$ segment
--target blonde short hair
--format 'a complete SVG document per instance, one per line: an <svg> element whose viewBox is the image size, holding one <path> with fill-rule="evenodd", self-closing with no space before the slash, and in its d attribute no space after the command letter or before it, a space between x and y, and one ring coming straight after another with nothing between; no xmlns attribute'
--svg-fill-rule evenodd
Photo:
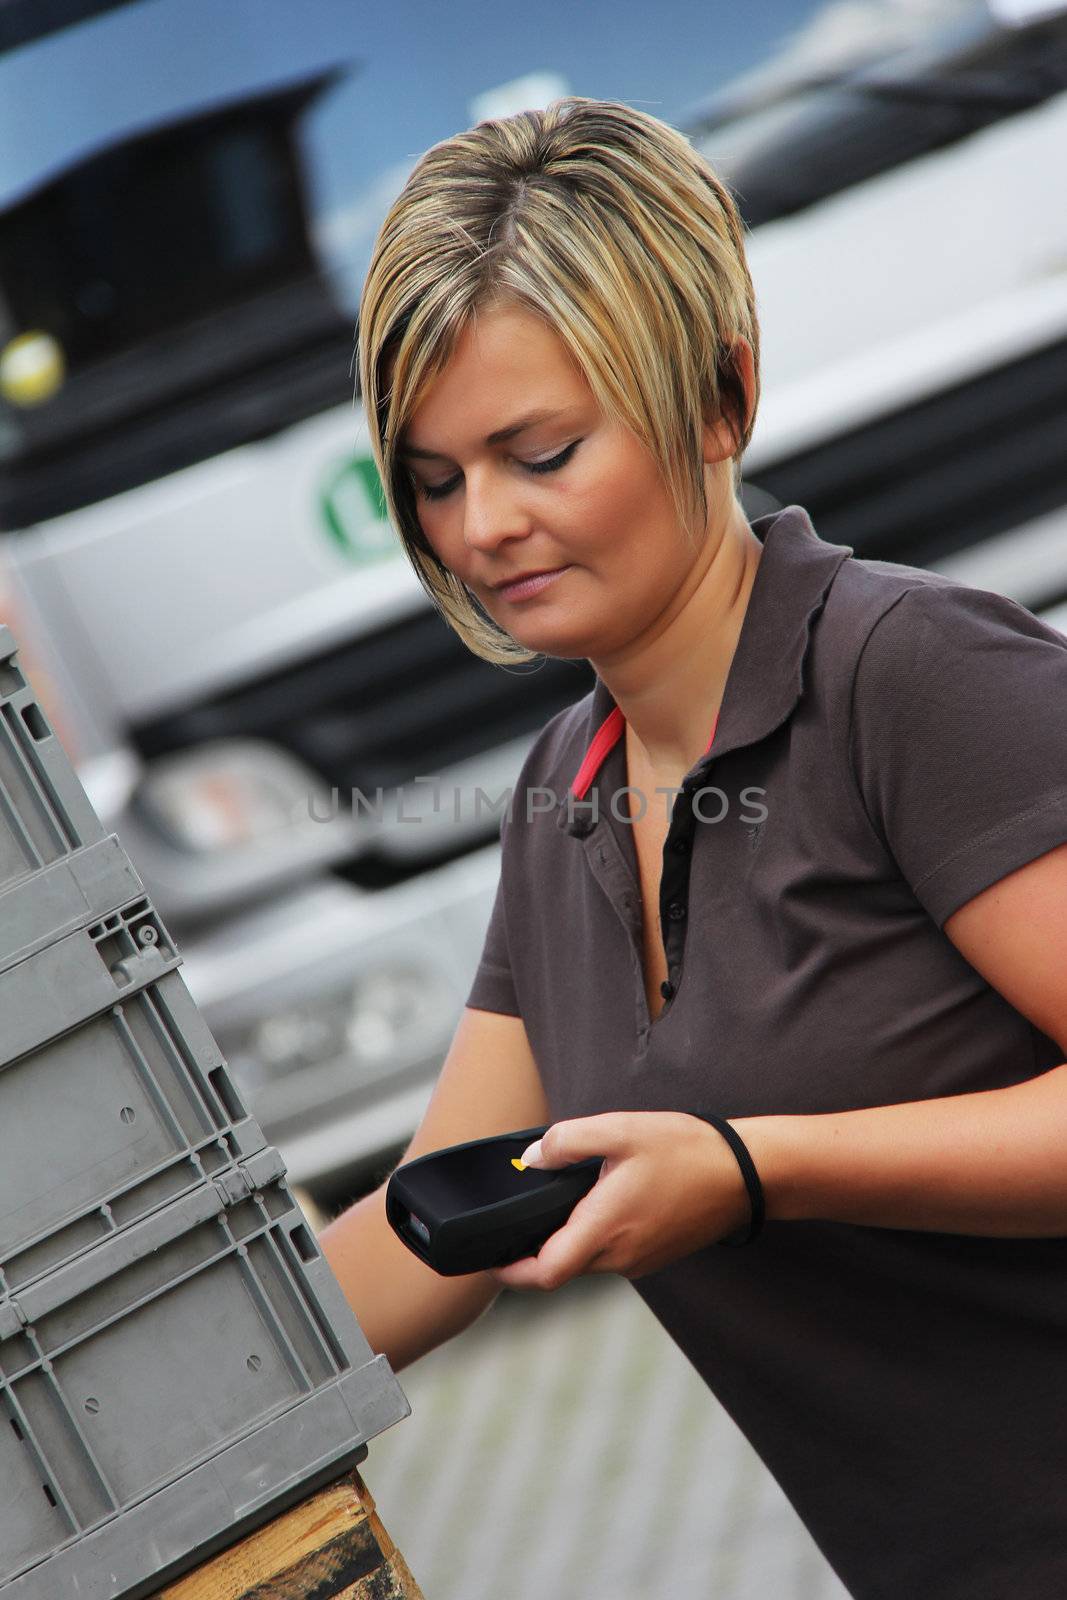
<svg viewBox="0 0 1067 1600"><path fill-rule="evenodd" d="M448 361L461 332L480 309L505 303L545 318L582 371L603 414L631 429L658 461L683 527L706 518L701 431L706 420L726 414L735 435L734 487L754 423L759 391L759 333L742 223L730 193L682 134L657 118L618 102L567 96L542 109L485 121L430 148L417 163L379 231L362 294L358 325L359 377L370 439L389 514L419 579L441 613L475 655L502 665L536 658L487 616L471 591L436 558L420 527L412 476L397 452L403 429ZM738 334L749 340L755 359L755 394L746 417L744 387L731 352Z"/></svg>

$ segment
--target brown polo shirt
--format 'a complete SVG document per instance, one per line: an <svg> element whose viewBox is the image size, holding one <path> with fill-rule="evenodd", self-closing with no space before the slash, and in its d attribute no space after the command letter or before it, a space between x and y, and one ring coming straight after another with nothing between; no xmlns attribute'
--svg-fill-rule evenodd
<svg viewBox="0 0 1067 1600"><path fill-rule="evenodd" d="M548 723L531 746L502 826L501 881L468 1006L522 1016L555 1121L613 1110L706 1110L730 1117L839 1111L1013 1085L1063 1062L1065 1052L988 985L940 931L948 915L994 881L1067 840L1067 641L1014 602L916 568L863 559L818 538L804 510L794 505L752 524L764 547L710 746L672 797L659 900L668 974L664 1010L650 1021L642 973L641 898L628 801L623 720L603 683ZM771 1222L747 1249L705 1247L634 1285L761 1454L846 1586L860 1600L1061 1600L1067 1593L1067 1239L1007 1240L819 1222Z"/></svg>

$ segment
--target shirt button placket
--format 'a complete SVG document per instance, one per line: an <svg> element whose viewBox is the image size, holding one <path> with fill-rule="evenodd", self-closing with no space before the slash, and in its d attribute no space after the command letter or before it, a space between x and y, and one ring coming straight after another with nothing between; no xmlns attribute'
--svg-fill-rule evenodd
<svg viewBox="0 0 1067 1600"><path fill-rule="evenodd" d="M685 904L677 899L668 904L667 913L670 926L667 939L669 961L671 970L676 970L680 964L682 948L684 941L684 924L687 912Z"/></svg>
<svg viewBox="0 0 1067 1600"><path fill-rule="evenodd" d="M665 950L670 976L661 986L661 993L665 1001L670 1001L677 994L677 984L674 980L680 970L684 946L692 846L696 821L692 805L691 789L684 784L676 798L665 854L663 891L665 906L661 905Z"/></svg>

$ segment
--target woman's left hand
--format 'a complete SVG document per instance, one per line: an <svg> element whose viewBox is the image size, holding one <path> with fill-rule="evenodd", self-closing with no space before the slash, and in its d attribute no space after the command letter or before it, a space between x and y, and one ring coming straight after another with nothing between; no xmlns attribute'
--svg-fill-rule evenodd
<svg viewBox="0 0 1067 1600"><path fill-rule="evenodd" d="M566 1223L546 1240L539 1253L491 1270L489 1275L506 1287L553 1290L582 1273L616 1273L631 1279L648 1274L743 1227L750 1217L750 1201L736 1158L721 1134L711 1125L685 1112L613 1112L553 1123L539 1141L541 1155L526 1163L544 1170L561 1167L599 1155L605 1157L597 1181L573 1209Z"/></svg>

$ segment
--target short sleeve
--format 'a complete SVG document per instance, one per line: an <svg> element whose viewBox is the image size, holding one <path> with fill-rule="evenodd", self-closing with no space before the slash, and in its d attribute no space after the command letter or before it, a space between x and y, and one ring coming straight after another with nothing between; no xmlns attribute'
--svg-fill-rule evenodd
<svg viewBox="0 0 1067 1600"><path fill-rule="evenodd" d="M859 656L854 676L849 740L853 772L865 808L915 894L939 927L963 904L996 881L1067 840L1067 639L1016 603L996 594L952 583L923 584L905 591L876 622Z"/></svg>
<svg viewBox="0 0 1067 1600"><path fill-rule="evenodd" d="M498 884L482 952L473 983L466 1001L466 1007L515 1015L521 1015L516 995L507 942L504 881L502 874Z"/></svg>

